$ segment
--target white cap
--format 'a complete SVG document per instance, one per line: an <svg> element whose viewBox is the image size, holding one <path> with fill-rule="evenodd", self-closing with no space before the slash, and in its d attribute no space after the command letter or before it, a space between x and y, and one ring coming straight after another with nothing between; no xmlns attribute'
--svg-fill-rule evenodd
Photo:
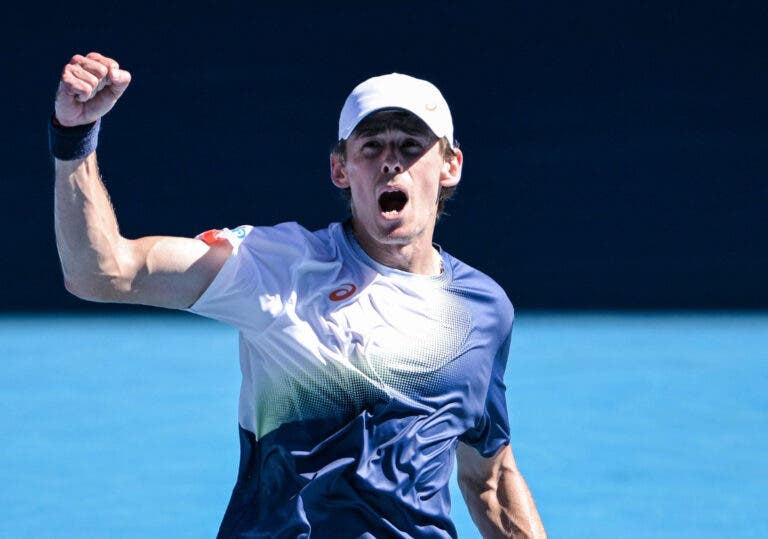
<svg viewBox="0 0 768 539"><path fill-rule="evenodd" d="M359 123L371 113L385 109L402 109L412 113L424 121L436 136L440 138L445 137L453 148L453 125L450 111L447 103L438 89L428 81L397 73L370 78L357 86L348 97L340 113L338 137L341 140L348 138Z"/></svg>

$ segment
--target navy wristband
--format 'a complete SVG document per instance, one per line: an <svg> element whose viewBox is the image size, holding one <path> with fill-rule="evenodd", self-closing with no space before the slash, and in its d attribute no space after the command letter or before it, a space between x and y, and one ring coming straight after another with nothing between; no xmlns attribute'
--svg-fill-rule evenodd
<svg viewBox="0 0 768 539"><path fill-rule="evenodd" d="M49 149L51 154L56 158L62 160L76 160L85 158L96 150L100 125L100 119L95 122L90 124L68 127L57 125L53 117L49 123L48 134Z"/></svg>

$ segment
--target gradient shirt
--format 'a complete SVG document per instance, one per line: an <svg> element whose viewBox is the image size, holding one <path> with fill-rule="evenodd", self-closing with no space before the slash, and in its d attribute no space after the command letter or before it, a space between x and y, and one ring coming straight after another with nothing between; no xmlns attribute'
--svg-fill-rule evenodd
<svg viewBox="0 0 768 539"><path fill-rule="evenodd" d="M241 458L238 476L218 537L298 538L399 537L427 538L457 537L450 516L449 482L458 440L474 447L488 458L510 441L503 379L514 313L506 294L492 279L440 250L444 270L437 276L416 275L384 266L371 259L356 242L349 227L338 222L314 233L293 222L270 227L241 227L207 232L198 237L208 242L229 241L234 250L208 289L189 310L238 328L242 377L239 407Z"/></svg>

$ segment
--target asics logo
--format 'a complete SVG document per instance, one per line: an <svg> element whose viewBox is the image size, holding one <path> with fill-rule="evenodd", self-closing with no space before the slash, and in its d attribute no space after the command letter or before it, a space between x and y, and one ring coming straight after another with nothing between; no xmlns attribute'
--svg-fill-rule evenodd
<svg viewBox="0 0 768 539"><path fill-rule="evenodd" d="M333 301L340 301L348 298L355 293L357 289L355 285L351 283L343 283L340 287L329 294L329 299Z"/></svg>

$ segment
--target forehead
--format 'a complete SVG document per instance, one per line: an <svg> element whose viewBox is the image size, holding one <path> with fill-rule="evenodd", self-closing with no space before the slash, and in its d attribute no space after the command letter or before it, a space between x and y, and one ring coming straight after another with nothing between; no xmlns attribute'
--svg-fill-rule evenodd
<svg viewBox="0 0 768 539"><path fill-rule="evenodd" d="M355 128L350 137L362 137L371 136L388 131L398 130L416 136L422 136L430 138L437 138L425 122L412 113L402 110L383 110L371 114L360 122Z"/></svg>

